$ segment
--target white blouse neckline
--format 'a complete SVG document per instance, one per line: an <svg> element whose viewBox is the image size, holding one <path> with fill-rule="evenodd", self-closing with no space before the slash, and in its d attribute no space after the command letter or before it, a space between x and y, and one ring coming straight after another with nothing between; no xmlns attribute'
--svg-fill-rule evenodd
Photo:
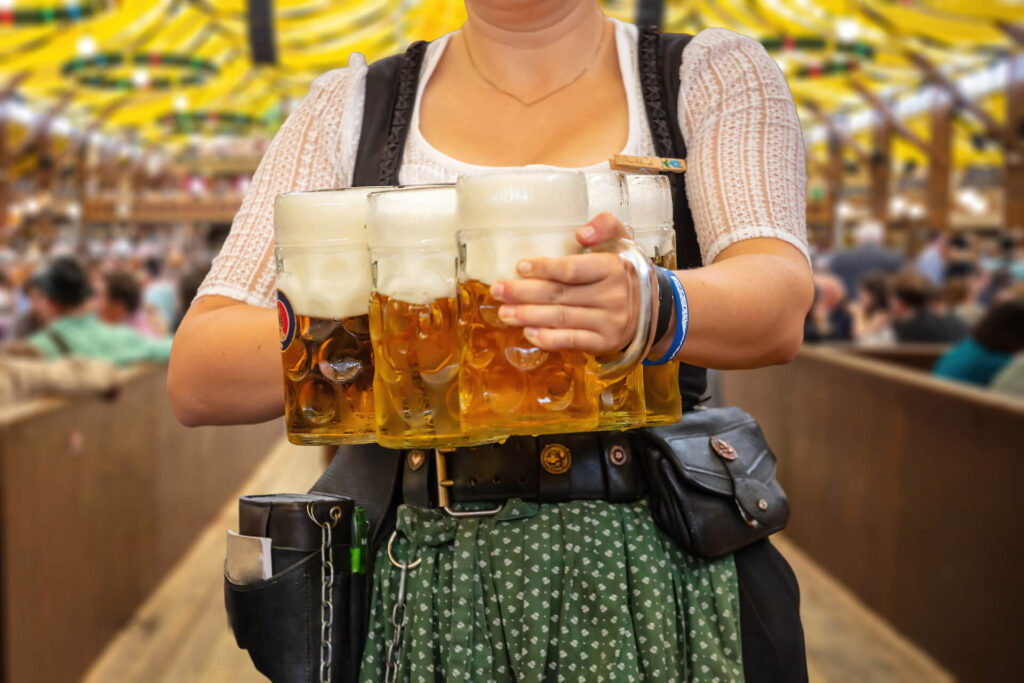
<svg viewBox="0 0 1024 683"><path fill-rule="evenodd" d="M417 152L431 162L460 175L472 175L488 172L517 169L553 169L592 172L608 171L610 167L607 160L581 167L562 167L546 164L529 164L522 166L494 166L470 163L459 160L437 149L425 138L420 128L420 116L422 95L454 32L442 36L428 45L421 68L409 131L408 145L418 148ZM646 113L642 102L636 100L639 90L632 56L636 51L636 27L611 17L614 27L614 37L623 86L627 98L628 126L627 140L620 154L635 154L642 138L638 126L647 124Z"/></svg>

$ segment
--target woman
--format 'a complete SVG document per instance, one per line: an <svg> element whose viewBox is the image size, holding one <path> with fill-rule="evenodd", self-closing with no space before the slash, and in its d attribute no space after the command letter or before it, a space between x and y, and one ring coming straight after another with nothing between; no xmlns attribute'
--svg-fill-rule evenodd
<svg viewBox="0 0 1024 683"><path fill-rule="evenodd" d="M425 564L410 574L406 609L411 621L401 642L401 677L411 679L537 680L618 678L628 680L804 680L802 636L794 611L776 610L772 598L795 605L795 581L781 557L765 570L749 571L738 557L708 563L685 555L655 528L645 504L586 501L539 505L513 501L497 519L460 521L411 505L400 509L398 526ZM689 299L689 332L678 359L701 367L742 368L787 362L797 353L812 291L804 222L804 154L797 114L783 76L759 44L725 30L702 31L686 48L680 69L679 121L689 151L686 185L705 267L678 272ZM637 30L603 16L595 0L466 0L468 19L462 29L429 45L424 58L399 176L402 183L448 182L495 167L539 166L601 171L613 154L654 154L637 76ZM321 76L275 138L261 164L223 250L178 331L169 377L172 404L180 420L188 425L256 422L282 415L283 403L274 300L272 205L279 192L351 185L364 99L365 64L354 57L348 67ZM575 348L597 353L623 347L632 334L631 312L620 304L628 286L627 274L618 258L593 254L558 259L530 259L519 264L520 279L493 285L506 323L524 326L530 339L545 349ZM398 574L378 558L372 626L361 673L366 681L383 679ZM577 239L587 246L626 234L621 223L603 214L579 230ZM672 327L651 353L657 358L667 350L674 331ZM503 577L498 559L515 569Z"/></svg>
<svg viewBox="0 0 1024 683"><path fill-rule="evenodd" d="M874 273L863 277L860 282L858 299L850 304L850 309L852 320L853 339L857 344L868 345L882 345L895 343L888 308L889 295L887 278L882 274Z"/></svg>
<svg viewBox="0 0 1024 683"><path fill-rule="evenodd" d="M980 386L987 387L1000 372L1011 363L1014 355L1024 350L1024 300L1012 299L994 305L972 331L970 335L944 354L937 362L934 368L934 375Z"/></svg>

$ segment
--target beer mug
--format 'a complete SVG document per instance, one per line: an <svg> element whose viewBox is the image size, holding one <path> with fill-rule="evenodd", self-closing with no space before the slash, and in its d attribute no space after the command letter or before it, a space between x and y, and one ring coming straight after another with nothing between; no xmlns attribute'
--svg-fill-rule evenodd
<svg viewBox="0 0 1024 683"><path fill-rule="evenodd" d="M599 430L623 429L643 425L645 421L645 410L643 380L643 367L638 365L623 378L613 382L602 388L599 397ZM628 228L630 222L628 193L625 175L619 172L586 174L589 204L588 217L592 218L601 212L607 212L615 216Z"/></svg>
<svg viewBox="0 0 1024 683"><path fill-rule="evenodd" d="M677 265L675 232L673 228L673 215L672 196L668 178L660 175L627 175L627 183L630 201L630 225L635 243L656 266L675 269ZM681 418L681 398L679 386L679 362L671 361L662 365L643 367L643 377L647 425L673 424Z"/></svg>
<svg viewBox="0 0 1024 683"><path fill-rule="evenodd" d="M457 253L455 238L456 196L454 184L395 189L371 193L368 198L367 229L372 278L372 295L370 307L370 334L375 357L374 398L377 441L388 448L449 447L482 442L462 436L459 417L456 267Z"/></svg>
<svg viewBox="0 0 1024 683"><path fill-rule="evenodd" d="M639 326L626 352L614 361L599 365L593 355L577 350L545 351L533 345L524 336L522 327L506 325L498 316L499 302L490 295L490 287L495 281L517 279L516 265L520 260L539 256L562 257L583 252L574 232L587 221L588 204L586 178L579 172L515 171L464 177L458 179L458 264L461 425L464 433L475 435L502 432L517 434L557 433L592 430L598 426L600 384L624 377L649 350L654 270L632 242L620 239L601 246L632 264L640 297Z"/></svg>
<svg viewBox="0 0 1024 683"><path fill-rule="evenodd" d="M300 444L368 443L374 440L373 394L373 368L369 326L370 273L365 234L366 195L377 187L281 194L275 200L275 229L278 302L285 389L285 416L289 441Z"/></svg>

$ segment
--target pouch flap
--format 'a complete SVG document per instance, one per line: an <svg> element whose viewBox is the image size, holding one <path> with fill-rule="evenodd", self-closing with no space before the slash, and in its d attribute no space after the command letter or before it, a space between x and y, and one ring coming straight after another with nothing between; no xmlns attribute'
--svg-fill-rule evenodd
<svg viewBox="0 0 1024 683"><path fill-rule="evenodd" d="M705 491L728 497L734 497L747 515L756 518L760 517L759 501L768 497L773 500L778 494L772 492L779 487L774 480L776 460L754 418L738 407L700 409L685 413L680 421L672 425L645 429L649 438L668 456L679 475L689 484Z"/></svg>
<svg viewBox="0 0 1024 683"><path fill-rule="evenodd" d="M346 545L350 542L353 502L348 498L322 493L304 494L276 494L243 496L239 500L239 532L244 535L270 537L274 548L304 551L319 550L321 543L321 528L311 520L306 507L311 503L314 515L319 523L331 519L331 510L336 507L341 508L341 514L332 529L332 546Z"/></svg>

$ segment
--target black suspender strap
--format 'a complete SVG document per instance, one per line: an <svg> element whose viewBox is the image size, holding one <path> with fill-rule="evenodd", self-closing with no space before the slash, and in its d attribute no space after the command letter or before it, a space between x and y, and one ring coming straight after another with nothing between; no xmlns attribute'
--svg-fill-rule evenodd
<svg viewBox="0 0 1024 683"><path fill-rule="evenodd" d="M653 27L644 27L639 30L638 45L639 77L655 151L659 157L685 158L688 152L678 122L678 97L681 84L679 74L683 51L693 36L682 34L663 34ZM702 263L698 241L686 194L684 175L671 172L668 176L672 187L674 228L676 233L678 268L698 268ZM680 364L679 380L684 409L699 403L707 387L706 369Z"/></svg>
<svg viewBox="0 0 1024 683"><path fill-rule="evenodd" d="M392 56L375 62L368 67L362 127L353 176L353 186L396 185L415 100L420 70L427 43L419 41L410 45L404 54Z"/></svg>
<svg viewBox="0 0 1024 683"><path fill-rule="evenodd" d="M58 350L60 356L65 357L72 355L72 350L64 337L53 329L50 329L45 332L47 336Z"/></svg>
<svg viewBox="0 0 1024 683"><path fill-rule="evenodd" d="M683 51L693 36L682 34L661 34L653 27L643 27L639 33L638 55L641 87L656 154L663 157L685 158L687 153L685 142L678 124L678 96L680 88L679 70ZM679 174L668 174L672 186L674 202L674 220L677 239L677 255L679 268L692 268L701 266L700 252L691 214L688 206L683 176Z"/></svg>

